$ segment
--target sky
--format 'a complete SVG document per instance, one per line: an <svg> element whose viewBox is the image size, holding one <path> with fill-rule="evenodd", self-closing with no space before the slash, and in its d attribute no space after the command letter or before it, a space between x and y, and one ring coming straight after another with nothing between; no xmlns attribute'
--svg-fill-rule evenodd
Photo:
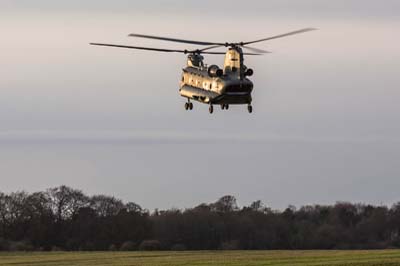
<svg viewBox="0 0 400 266"><path fill-rule="evenodd" d="M0 70L0 191L8 192L22 190L32 192L64 184L80 189L89 194L105 194L136 202L146 208L186 208L205 202L212 202L226 194L234 195L242 206L261 199L269 208L282 209L289 205L324 204L346 201L388 205L400 201L398 190L400 183L400 104L400 53L399 48L400 2L396 0L377 1L367 0L303 0L247 1L246 5L231 1L157 1L45 1L2 0L0 4ZM245 64L254 69L253 114L248 114L245 106L232 106L228 112L217 109L212 116L208 112L208 106L195 102L193 112L186 112L183 107L185 100L178 94L178 84L186 59L183 55L89 46L88 42L97 42L181 49L198 47L126 37L130 33L152 34L207 41L249 41L306 27L316 27L317 31L261 43L256 46L273 52L261 57L246 57ZM223 56L206 56L206 63L223 64Z"/></svg>

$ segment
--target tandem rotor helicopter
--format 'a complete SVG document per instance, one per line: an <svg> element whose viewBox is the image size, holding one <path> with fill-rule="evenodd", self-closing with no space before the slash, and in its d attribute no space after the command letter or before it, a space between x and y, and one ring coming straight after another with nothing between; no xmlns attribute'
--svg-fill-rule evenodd
<svg viewBox="0 0 400 266"><path fill-rule="evenodd" d="M253 70L244 65L244 55L261 55L269 52L258 48L250 47L248 45L297 34L315 30L315 28L305 28L302 29L274 36L253 41L225 43L188 40L139 34L129 34L130 37L144 38L149 39L183 43L202 46L206 46L205 48L193 50L181 50L133 46L98 43L89 43L92 45L144 50L150 51L187 54L187 65L183 70L179 91L181 96L188 99L185 105L185 110L192 110L194 105L190 100L201 102L209 105L209 113L212 114L214 110L214 105L220 105L222 109L228 110L230 105L246 105L249 113L253 111L251 94L253 89L253 83L247 78L253 75ZM207 66L204 62L203 54L212 55L225 55L223 69L216 65ZM208 51L219 47L225 47L229 50L225 52L218 52ZM243 48L251 52L243 52Z"/></svg>

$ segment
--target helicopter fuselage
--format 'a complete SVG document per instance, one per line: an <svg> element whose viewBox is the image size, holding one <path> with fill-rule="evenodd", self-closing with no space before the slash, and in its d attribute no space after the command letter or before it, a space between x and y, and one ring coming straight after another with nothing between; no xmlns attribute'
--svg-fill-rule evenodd
<svg viewBox="0 0 400 266"><path fill-rule="evenodd" d="M226 53L225 62L223 69L219 69L217 65L207 66L203 64L203 57L200 55L189 55L187 67L183 69L179 92L182 97L204 103L212 105L213 104L227 105L234 104L245 104L250 105L252 101L251 95L253 88L253 84L246 76L251 75L253 71L249 72L243 62L243 55L240 48L231 49Z"/></svg>
<svg viewBox="0 0 400 266"><path fill-rule="evenodd" d="M253 89L253 83L247 78L239 79L233 76L223 75L220 77L210 77L207 68L201 68L187 67L183 69L182 80L181 78L180 87L179 91L181 96L186 98L191 99L208 104L250 104L252 100L251 93Z"/></svg>

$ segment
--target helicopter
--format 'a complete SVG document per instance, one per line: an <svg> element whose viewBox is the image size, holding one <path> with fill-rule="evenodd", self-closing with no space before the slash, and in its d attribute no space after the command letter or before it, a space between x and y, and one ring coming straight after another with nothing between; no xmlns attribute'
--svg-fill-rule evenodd
<svg viewBox="0 0 400 266"><path fill-rule="evenodd" d="M228 110L230 105L247 105L247 109L249 113L253 112L252 100L253 82L247 77L251 77L254 73L253 69L247 67L244 63L244 56L262 55L270 52L269 51L249 46L248 45L262 42L284 37L316 30L315 28L304 28L302 29L253 41L241 42L216 42L198 41L148 35L138 34L133 33L128 35L130 37L142 38L156 40L182 43L194 45L205 46L203 49L187 50L157 48L99 43L90 43L90 45L113 47L171 53L181 53L187 55L187 64L183 71L179 86L179 94L188 100L184 103L185 110L193 110L193 101L195 101L209 105L209 112L211 115L214 111L214 105L220 105L222 110ZM205 65L203 55L225 55L224 64L222 68L216 65ZM210 50L221 47L225 47L229 50L225 52L215 52ZM246 49L251 52L242 52Z"/></svg>

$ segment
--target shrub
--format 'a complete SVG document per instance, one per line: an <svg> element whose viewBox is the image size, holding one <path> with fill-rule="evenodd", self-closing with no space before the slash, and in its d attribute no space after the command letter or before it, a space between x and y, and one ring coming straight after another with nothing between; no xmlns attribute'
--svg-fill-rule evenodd
<svg viewBox="0 0 400 266"><path fill-rule="evenodd" d="M132 251L136 250L136 246L134 242L130 241L127 241L123 243L120 248L120 251Z"/></svg>
<svg viewBox="0 0 400 266"><path fill-rule="evenodd" d="M93 243L89 241L90 242L87 242L81 246L80 246L79 250L82 251L95 251L96 249L95 245L93 244L95 243Z"/></svg>
<svg viewBox="0 0 400 266"><path fill-rule="evenodd" d="M51 249L52 252L58 252L62 251L62 248L61 248L57 246L52 246Z"/></svg>
<svg viewBox="0 0 400 266"><path fill-rule="evenodd" d="M240 249L240 244L238 240L232 240L230 241L226 241L221 244L221 249L224 250L236 250Z"/></svg>
<svg viewBox="0 0 400 266"><path fill-rule="evenodd" d="M145 240L140 244L139 249L143 251L152 251L161 250L161 245L159 241L157 240Z"/></svg>
<svg viewBox="0 0 400 266"><path fill-rule="evenodd" d="M0 238L0 251L8 251L10 247L9 242L6 240L2 238Z"/></svg>
<svg viewBox="0 0 400 266"><path fill-rule="evenodd" d="M78 240L74 238L71 238L67 240L66 245L66 249L69 251L75 251L79 250L80 246L80 244L79 240Z"/></svg>
<svg viewBox="0 0 400 266"><path fill-rule="evenodd" d="M172 246L171 249L173 251L183 251L187 250L186 246L183 244L176 244Z"/></svg>
<svg viewBox="0 0 400 266"><path fill-rule="evenodd" d="M108 250L113 252L118 250L117 246L114 244L112 244L110 245Z"/></svg>
<svg viewBox="0 0 400 266"><path fill-rule="evenodd" d="M25 241L19 241L15 242L11 242L9 247L9 251L15 251L13 252L24 251L33 251L34 249L32 245L29 242Z"/></svg>

